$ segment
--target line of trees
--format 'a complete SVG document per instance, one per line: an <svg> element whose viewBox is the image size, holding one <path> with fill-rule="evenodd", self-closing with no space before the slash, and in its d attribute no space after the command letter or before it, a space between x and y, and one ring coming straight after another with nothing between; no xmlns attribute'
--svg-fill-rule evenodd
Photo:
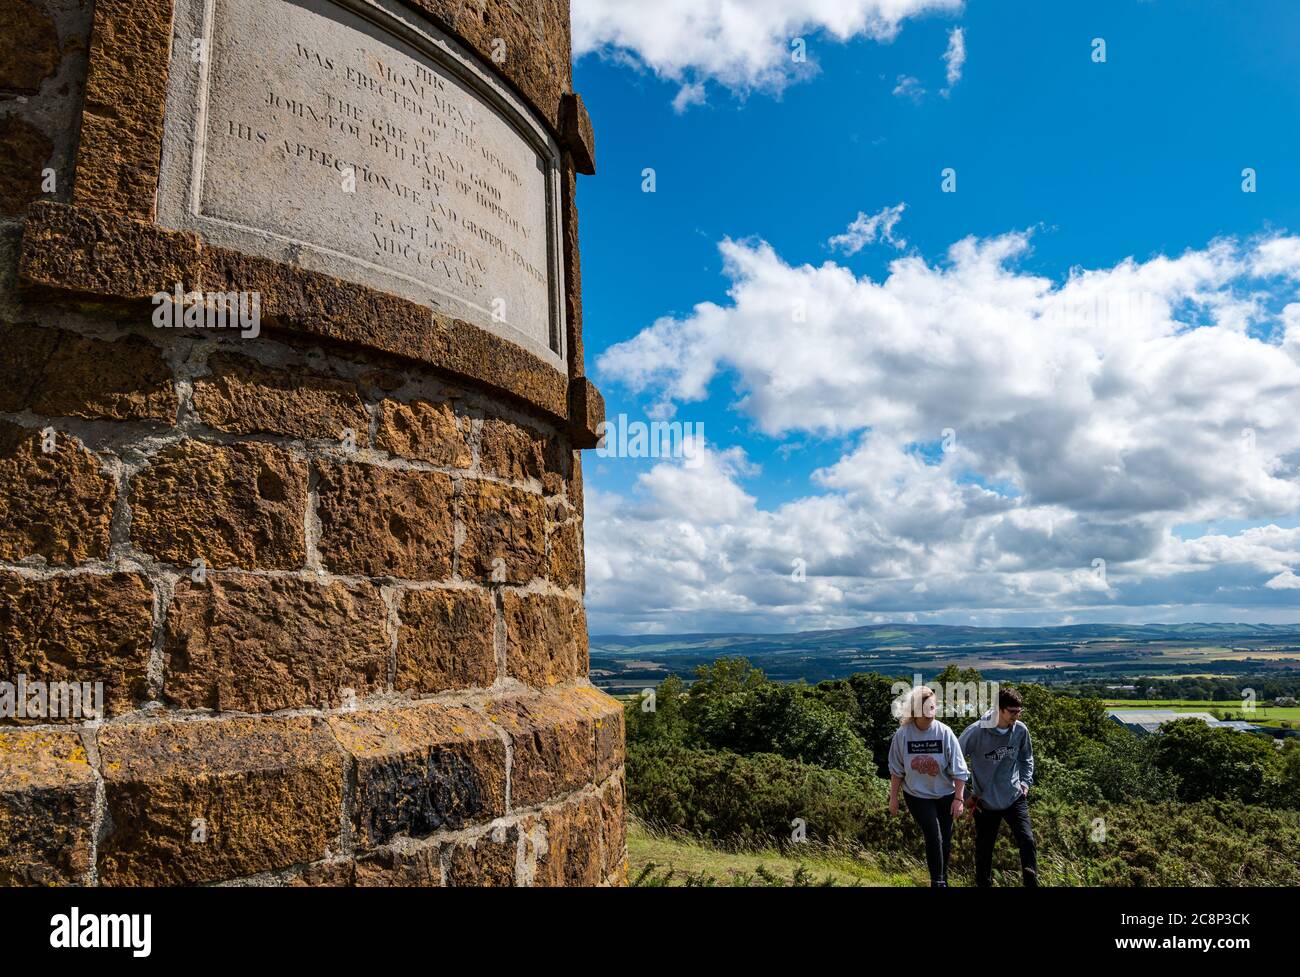
<svg viewBox="0 0 1300 977"><path fill-rule="evenodd" d="M1129 699L1138 700L1157 699L1210 701L1227 703L1242 703L1245 693L1252 692L1258 705L1270 705L1276 697L1300 697L1300 676L1293 671L1271 676L1266 675L1241 678L1186 677L1182 678L1143 677L1116 679L1100 679L1053 686L1060 691L1083 697L1097 697L1113 700ZM1133 688L1114 688L1122 684Z"/></svg>

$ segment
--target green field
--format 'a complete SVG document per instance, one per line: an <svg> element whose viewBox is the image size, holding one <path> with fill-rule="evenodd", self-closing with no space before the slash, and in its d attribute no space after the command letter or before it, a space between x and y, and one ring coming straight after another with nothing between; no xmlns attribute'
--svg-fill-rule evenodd
<svg viewBox="0 0 1300 977"><path fill-rule="evenodd" d="M1169 709L1182 712L1209 712L1215 710L1227 711L1235 714L1242 713L1247 721L1260 725L1276 726L1283 722L1300 723L1300 707L1279 707L1258 705L1252 712L1246 712L1238 701L1182 700L1106 700L1105 706L1118 710L1129 709Z"/></svg>
<svg viewBox="0 0 1300 977"><path fill-rule="evenodd" d="M797 857L772 849L761 851L738 851L710 845L682 834L654 832L632 817L628 826L629 879L640 884L673 886L704 885L749 887L789 884L802 872L803 884L816 885L891 887L928 886L925 869L920 866L909 872L887 871L867 861L860 855L811 846Z"/></svg>

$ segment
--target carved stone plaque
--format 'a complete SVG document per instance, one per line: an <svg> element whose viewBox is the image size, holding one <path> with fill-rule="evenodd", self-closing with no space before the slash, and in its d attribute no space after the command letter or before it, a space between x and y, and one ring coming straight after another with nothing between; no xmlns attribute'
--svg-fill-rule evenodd
<svg viewBox="0 0 1300 977"><path fill-rule="evenodd" d="M470 53L418 15L387 0L177 0L158 211L161 224L198 231L208 241L404 295L506 337L564 370L562 279L559 259L558 148L531 111Z"/></svg>

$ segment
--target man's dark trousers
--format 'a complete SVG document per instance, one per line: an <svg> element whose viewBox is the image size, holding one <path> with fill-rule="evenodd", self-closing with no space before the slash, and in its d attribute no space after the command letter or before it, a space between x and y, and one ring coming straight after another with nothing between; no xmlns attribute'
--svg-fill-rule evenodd
<svg viewBox="0 0 1300 977"><path fill-rule="evenodd" d="M1030 820L1027 799L1022 796L1009 807L1001 810L989 809L981 804L974 814L976 830L976 868L977 886L989 888L992 884L992 864L994 848L1000 824L1005 819L1019 848L1024 884L1028 887L1036 887L1038 883L1035 843Z"/></svg>

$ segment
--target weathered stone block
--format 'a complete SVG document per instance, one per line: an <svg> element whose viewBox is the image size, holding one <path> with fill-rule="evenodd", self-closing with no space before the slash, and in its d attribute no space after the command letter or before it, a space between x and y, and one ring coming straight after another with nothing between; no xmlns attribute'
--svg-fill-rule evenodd
<svg viewBox="0 0 1300 977"><path fill-rule="evenodd" d="M4 166L0 168L0 215L21 216L31 203L43 195L42 184L42 171L49 163L54 150L53 143L43 131L15 114L0 115L0 145L5 147L7 159Z"/></svg>
<svg viewBox="0 0 1300 977"><path fill-rule="evenodd" d="M308 465L281 448L261 443L215 445L189 439L163 449L132 480L130 494L132 510L131 538L138 548L160 560L187 568L199 558L211 569L299 569L306 559L304 522L307 500Z"/></svg>
<svg viewBox="0 0 1300 977"><path fill-rule="evenodd" d="M535 480L541 482L548 495L561 491L567 474L566 446L560 439L502 419L488 418L483 423L480 438L480 464L485 473L516 481Z"/></svg>
<svg viewBox="0 0 1300 977"><path fill-rule="evenodd" d="M9 0L0 11L0 89L12 94L33 95L38 92L43 81L56 73L60 60L57 28L52 17L42 6L26 0Z"/></svg>
<svg viewBox="0 0 1300 977"><path fill-rule="evenodd" d="M544 573L546 564L545 531L545 503L541 496L518 489L489 482L465 483L460 501L465 530L465 539L460 550L459 572L462 577L484 583L498 582L523 584Z"/></svg>
<svg viewBox="0 0 1300 977"><path fill-rule="evenodd" d="M566 886L596 886L602 882L605 874L601 843L603 826L601 803L595 796L581 796L546 809L536 817L545 828L545 844L537 849L533 885L545 887Z"/></svg>
<svg viewBox="0 0 1300 977"><path fill-rule="evenodd" d="M95 777L78 734L46 731L0 731L0 885L80 885L90 868Z"/></svg>
<svg viewBox="0 0 1300 977"><path fill-rule="evenodd" d="M575 448L591 447L595 444L581 429L583 412L575 409L573 387L581 381L585 380L581 267L579 239L579 215L576 203L577 173L571 168L565 169L561 201L563 236L562 244L565 272L564 297L569 356L569 380L566 391L568 409L566 413Z"/></svg>
<svg viewBox="0 0 1300 977"><path fill-rule="evenodd" d="M580 95L576 93L566 93L563 97L560 110L561 135L566 148L572 155L577 172L587 175L595 175L595 153L594 130L587 110Z"/></svg>
<svg viewBox="0 0 1300 977"><path fill-rule="evenodd" d="M591 722L595 742L596 760L596 781L603 781L614 773L624 762L625 740L625 716L622 704L610 696L590 686L582 686L573 691L572 700Z"/></svg>
<svg viewBox="0 0 1300 977"><path fill-rule="evenodd" d="M625 785L622 777L613 777L605 785L600 796L603 836L604 869L607 879L616 884L626 884L627 862L626 804Z"/></svg>
<svg viewBox="0 0 1300 977"><path fill-rule="evenodd" d="M130 573L98 574L84 573L40 579L0 570L0 678L14 684L19 674L47 683L102 683L105 712L110 716L129 711L148 698L147 670L152 640L152 590L144 578ZM29 719L33 723L77 722L80 717L66 716Z"/></svg>
<svg viewBox="0 0 1300 977"><path fill-rule="evenodd" d="M238 574L209 577L204 585L185 578L178 584L166 621L164 698L182 708L262 712L305 707L333 708L342 705L346 688L362 698L387 687L388 640L386 632L387 610L377 587Z"/></svg>
<svg viewBox="0 0 1300 977"><path fill-rule="evenodd" d="M544 594L521 594L508 591L503 594L503 602L507 641L507 669L509 675L535 687L544 688L586 675L588 668L588 644L585 615L582 604L569 598Z"/></svg>
<svg viewBox="0 0 1300 977"><path fill-rule="evenodd" d="M317 513L322 527L319 549L324 565L333 572L377 577L388 576L418 580L443 580L451 575L454 543L453 488L450 477L444 474L318 461Z"/></svg>
<svg viewBox="0 0 1300 977"><path fill-rule="evenodd" d="M355 786L352 806L359 847L382 846L401 834L416 839L442 829L456 830L467 825L501 816L505 810L505 747L495 730L473 710L430 703L388 710L350 714L328 720L338 740L355 762Z"/></svg>
<svg viewBox="0 0 1300 977"><path fill-rule="evenodd" d="M468 468L473 460L466 434L469 419L457 419L451 404L418 399L406 403L386 399L380 403L375 447L395 455L427 462L434 465L461 469Z"/></svg>
<svg viewBox="0 0 1300 977"><path fill-rule="evenodd" d="M167 56L171 39L172 3L162 0L96 0L89 63L83 104L75 197L80 202L91 202L106 212L153 217L161 145Z"/></svg>
<svg viewBox="0 0 1300 977"><path fill-rule="evenodd" d="M443 884L439 848L436 844L414 849L394 848L380 849L357 858L355 862L355 885L359 887L439 887Z"/></svg>
<svg viewBox="0 0 1300 977"><path fill-rule="evenodd" d="M520 834L517 827L500 825L468 842L451 844L445 883L450 886L511 887L516 884L516 866Z"/></svg>
<svg viewBox="0 0 1300 977"><path fill-rule="evenodd" d="M487 707L488 717L510 735L513 746L511 789L511 808L530 807L592 783L595 773L595 749L592 718L579 704L572 689L562 692L497 700Z"/></svg>
<svg viewBox="0 0 1300 977"><path fill-rule="evenodd" d="M297 369L290 370L267 367L248 357L215 352L208 360L210 375L194 380L194 403L204 423L215 429L236 434L268 433L307 439L344 440L345 430L352 430L356 446L366 447L370 419L354 382Z"/></svg>
<svg viewBox="0 0 1300 977"><path fill-rule="evenodd" d="M567 485L566 498L580 518L584 517L585 503L584 484L582 474L582 460L580 451L572 451L571 456L571 462L570 477Z"/></svg>
<svg viewBox="0 0 1300 977"><path fill-rule="evenodd" d="M571 424L571 432L574 440L573 448L588 449L597 447L601 438L600 427L605 420L605 405L603 397L596 386L585 376L572 377L569 388L569 405ZM580 296L574 296L573 303L576 307L580 307Z"/></svg>
<svg viewBox="0 0 1300 977"><path fill-rule="evenodd" d="M482 591L454 589L425 591L408 591L402 597L396 657L395 690L424 694L459 688L490 686L496 677L496 657L494 644L495 616L491 595Z"/></svg>
<svg viewBox="0 0 1300 977"><path fill-rule="evenodd" d="M138 300L138 321L144 321L151 312L143 303L159 291L173 289L176 282L196 282L203 250L196 235L164 228L148 221L127 219L116 213L42 200L31 204L25 220L19 270L21 280L42 286ZM86 160L86 142L81 143L79 161ZM78 182L84 171L78 167Z"/></svg>
<svg viewBox="0 0 1300 977"><path fill-rule="evenodd" d="M557 587L585 589L584 555L581 522L574 519L551 525L548 530L548 577Z"/></svg>
<svg viewBox="0 0 1300 977"><path fill-rule="evenodd" d="M99 847L99 875L105 885L177 885L240 877L322 859L339 836L344 760L323 722L306 717L263 717L203 721L110 725L100 732L100 749L107 802L107 834Z"/></svg>
<svg viewBox="0 0 1300 977"><path fill-rule="evenodd" d="M480 436L480 464L484 472L503 478L519 481L534 479L540 481L546 469L545 460L546 439L542 434L509 421L496 418L488 418L483 421Z"/></svg>
<svg viewBox="0 0 1300 977"><path fill-rule="evenodd" d="M107 559L110 547L110 526L115 488L113 480L101 468L99 461L76 440L65 432L53 431L52 452L44 452L45 439L40 429L25 428L0 419L0 560L16 562L38 556L55 565L74 565L88 559Z"/></svg>
<svg viewBox="0 0 1300 977"><path fill-rule="evenodd" d="M171 372L159 349L137 335L110 342L62 330L0 323L0 410L15 412L25 410L52 417L68 416L94 420L151 420L169 424L175 420L178 403Z"/></svg>

